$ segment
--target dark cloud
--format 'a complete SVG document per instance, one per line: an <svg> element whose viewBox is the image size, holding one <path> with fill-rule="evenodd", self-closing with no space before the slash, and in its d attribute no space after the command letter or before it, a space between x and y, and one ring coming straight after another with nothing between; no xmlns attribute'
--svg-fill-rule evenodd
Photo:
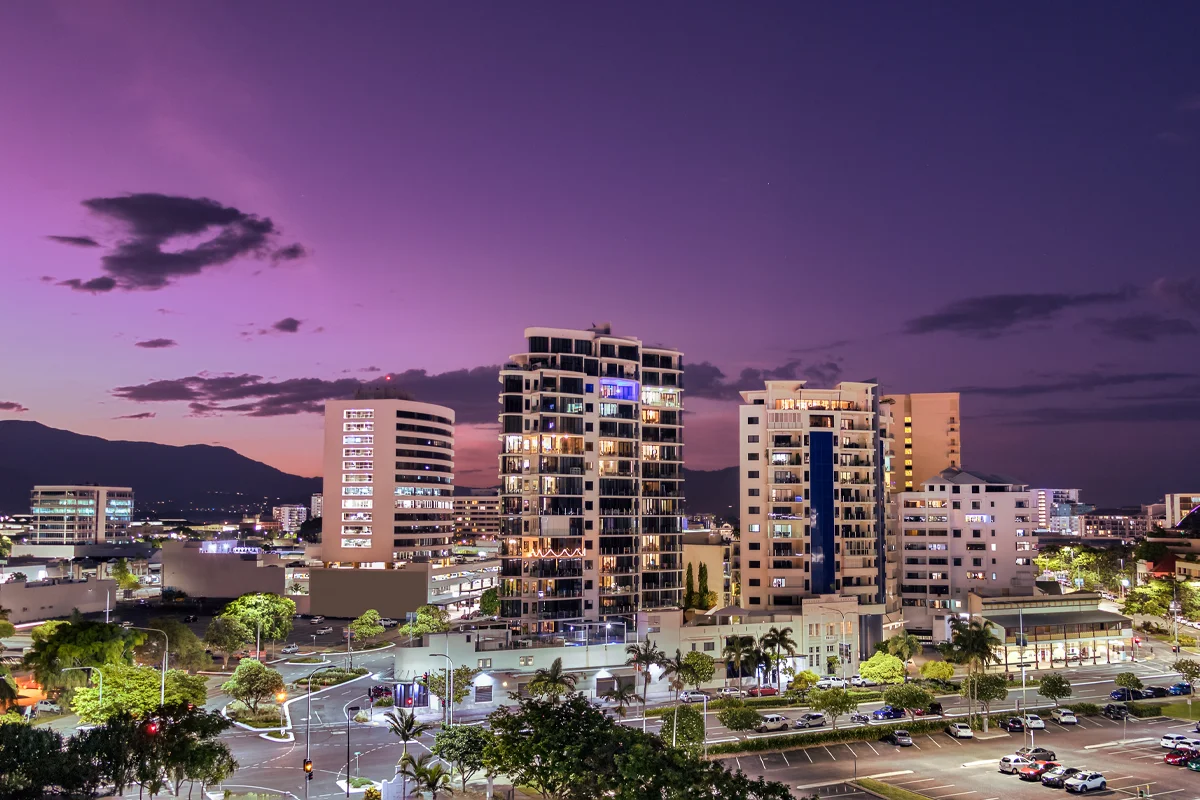
<svg viewBox="0 0 1200 800"><path fill-rule="evenodd" d="M133 414L114 417L114 419L142 420L147 419L152 419L156 417L156 412L142 412Z"/></svg>
<svg viewBox="0 0 1200 800"><path fill-rule="evenodd" d="M1187 320L1163 317L1146 313L1113 318L1100 318L1087 320L1087 324L1095 328L1103 334L1114 338L1143 343L1152 343L1164 338L1175 336L1196 335L1198 331L1195 325Z"/></svg>
<svg viewBox="0 0 1200 800"><path fill-rule="evenodd" d="M29 409L21 404L13 401L0 401L0 411L19 413L29 412Z"/></svg>
<svg viewBox="0 0 1200 800"><path fill-rule="evenodd" d="M909 320L905 325L905 333L922 334L946 331L982 338L994 337L1024 326L1046 321L1068 308L1127 302L1137 294L1132 289L1115 292L1072 294L1014 294L992 295L964 299L948 304L936 312Z"/></svg>
<svg viewBox="0 0 1200 800"><path fill-rule="evenodd" d="M39 278L39 280L44 283L52 283L56 282L56 278L52 276L44 275Z"/></svg>
<svg viewBox="0 0 1200 800"><path fill-rule="evenodd" d="M722 370L709 362L687 363L685 369L685 388L688 396L719 400L738 400L742 391L762 388L764 380L809 380L822 385L830 385L838 380L842 371L840 365L833 361L827 361L804 367L800 360L791 360L776 368L744 368L735 380L729 380Z"/></svg>
<svg viewBox="0 0 1200 800"><path fill-rule="evenodd" d="M148 340L134 343L136 347L150 349L155 349L168 348L177 346L177 342L174 339L160 338Z"/></svg>
<svg viewBox="0 0 1200 800"><path fill-rule="evenodd" d="M360 371L366 373L373 373L382 372L381 368L374 366L369 366L360 370Z"/></svg>
<svg viewBox="0 0 1200 800"><path fill-rule="evenodd" d="M90 237L84 236L72 236L48 235L47 239L61 243L81 247L97 247L101 246L99 242Z"/></svg>
<svg viewBox="0 0 1200 800"><path fill-rule="evenodd" d="M1092 372L1064 376L1056 380L1040 383L1031 383L1008 386L964 386L951 390L965 394L1001 397L1023 397L1043 395L1064 392L1085 392L1100 388L1148 383L1161 383L1194 378L1194 374L1174 372L1125 373Z"/></svg>
<svg viewBox="0 0 1200 800"><path fill-rule="evenodd" d="M70 279L58 282L58 286L66 286L76 291L88 292L94 294L112 291L117 285L116 280L111 277L103 276L84 281L79 279Z"/></svg>
<svg viewBox="0 0 1200 800"><path fill-rule="evenodd" d="M1150 292L1152 297L1171 308L1187 313L1200 314L1200 280L1192 278L1183 279L1161 278L1151 283Z"/></svg>
<svg viewBox="0 0 1200 800"><path fill-rule="evenodd" d="M1121 425L1140 423L1177 423L1200 422L1200 404L1193 399L1178 401L1156 402L1098 407L1081 406L1038 408L992 415L1002 417L1005 425L1052 425L1056 426L1091 423L1117 423Z"/></svg>
<svg viewBox="0 0 1200 800"><path fill-rule="evenodd" d="M276 322L272 325L272 329L279 332L290 333L297 333L303 321L291 317L287 317Z"/></svg>
<svg viewBox="0 0 1200 800"><path fill-rule="evenodd" d="M273 251L272 246L279 237L279 231L271 219L228 207L207 198L194 198L153 193L142 193L85 200L82 204L92 212L125 227L126 236L100 260L112 284L106 289L93 288L89 291L128 290L157 290L169 285L180 277L198 274L207 267L224 264L241 257L270 258L274 261L296 259L305 255L304 247L296 243ZM203 241L182 249L166 249L169 241L186 236L209 236ZM95 283L98 279L84 282L72 279L83 286ZM62 284L80 289L69 280Z"/></svg>
<svg viewBox="0 0 1200 800"><path fill-rule="evenodd" d="M322 413L325 400L349 398L361 387L386 383L381 380L366 383L352 378L330 380L318 378L298 378L271 382L256 374L222 375L200 374L179 379L154 381L143 384L118 387L111 392L117 397L137 402L188 402L190 415L238 414L259 417ZM408 392L418 400L445 405L455 410L457 420L462 423L495 423L497 416L498 364L431 375L424 370L409 370L392 374L386 384Z"/></svg>

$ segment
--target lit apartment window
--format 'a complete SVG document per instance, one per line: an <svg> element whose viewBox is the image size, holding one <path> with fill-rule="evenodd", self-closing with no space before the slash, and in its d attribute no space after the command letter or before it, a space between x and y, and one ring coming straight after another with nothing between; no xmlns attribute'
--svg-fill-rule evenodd
<svg viewBox="0 0 1200 800"><path fill-rule="evenodd" d="M373 487L369 486L343 486L341 492L342 496L373 496Z"/></svg>
<svg viewBox="0 0 1200 800"><path fill-rule="evenodd" d="M368 458L373 457L373 448L346 448L342 450L344 458L353 458L364 457Z"/></svg>
<svg viewBox="0 0 1200 800"><path fill-rule="evenodd" d="M373 500L354 499L342 500L342 509L371 509L373 504Z"/></svg>
<svg viewBox="0 0 1200 800"><path fill-rule="evenodd" d="M342 469L346 471L369 471L373 470L373 461L342 461Z"/></svg>
<svg viewBox="0 0 1200 800"><path fill-rule="evenodd" d="M362 511L357 511L355 512L342 512L342 522L372 522L372 512Z"/></svg>
<svg viewBox="0 0 1200 800"><path fill-rule="evenodd" d="M373 419L374 415L374 411L371 409L346 409L343 413L343 419Z"/></svg>
<svg viewBox="0 0 1200 800"><path fill-rule="evenodd" d="M371 526L342 525L341 532L343 536L370 536L372 531Z"/></svg>
<svg viewBox="0 0 1200 800"><path fill-rule="evenodd" d="M373 422L347 422L343 424L343 432L372 432L374 428Z"/></svg>
<svg viewBox="0 0 1200 800"><path fill-rule="evenodd" d="M363 548L371 548L371 539L367 538L341 538L341 544L342 548L350 549Z"/></svg>
<svg viewBox="0 0 1200 800"><path fill-rule="evenodd" d="M534 661L534 656L519 656L519 665L524 667L525 666L532 666Z"/></svg>
<svg viewBox="0 0 1200 800"><path fill-rule="evenodd" d="M341 483L372 483L373 475L370 473L363 474L353 473L343 473L341 479Z"/></svg>
<svg viewBox="0 0 1200 800"><path fill-rule="evenodd" d="M772 588L786 588L786 579L782 577L778 577L776 578L772 578L771 581Z"/></svg>
<svg viewBox="0 0 1200 800"><path fill-rule="evenodd" d="M760 524L756 523L749 525L749 532L760 532Z"/></svg>
<svg viewBox="0 0 1200 800"><path fill-rule="evenodd" d="M482 670L491 669L492 665L492 658L481 658L477 660L477 665L478 669Z"/></svg>
<svg viewBox="0 0 1200 800"><path fill-rule="evenodd" d="M343 445L368 445L373 444L373 435L364 435L359 434L355 435L343 435Z"/></svg>

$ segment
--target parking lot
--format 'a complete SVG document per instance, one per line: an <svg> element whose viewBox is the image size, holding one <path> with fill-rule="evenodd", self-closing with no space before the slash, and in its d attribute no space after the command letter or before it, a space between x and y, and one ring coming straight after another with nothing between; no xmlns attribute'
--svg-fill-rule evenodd
<svg viewBox="0 0 1200 800"><path fill-rule="evenodd" d="M810 747L775 753L738 755L720 759L727 767L787 783L796 795L848 796L856 793L841 783L854 777L871 777L942 800L1032 800L1066 792L998 772L998 759L1029 743L1028 736L992 730L985 738L962 742L943 733L915 736L912 748L900 748L875 741ZM1116 798L1137 797L1140 789L1152 797L1164 796L1176 800L1200 800L1200 774L1162 761L1168 750L1159 746L1159 738L1166 733L1187 733L1196 723L1169 719L1145 721L1131 719L1125 724L1098 717L1083 717L1078 726L1062 726L1050 721L1046 731L1035 731L1034 744L1054 751L1059 763L1103 772L1109 788L1088 793Z"/></svg>

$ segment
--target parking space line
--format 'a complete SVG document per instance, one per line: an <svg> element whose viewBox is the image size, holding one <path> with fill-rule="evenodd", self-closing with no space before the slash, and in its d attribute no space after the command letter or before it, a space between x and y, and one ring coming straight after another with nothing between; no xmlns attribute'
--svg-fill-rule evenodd
<svg viewBox="0 0 1200 800"><path fill-rule="evenodd" d="M808 754L807 749L803 749L799 752L802 752L808 759L811 765L812 762L813 764L813 761L811 757L812 756Z"/></svg>
<svg viewBox="0 0 1200 800"><path fill-rule="evenodd" d="M917 779L905 781L892 782L892 785L901 786L911 784L929 782L933 782L938 779Z"/></svg>
<svg viewBox="0 0 1200 800"><path fill-rule="evenodd" d="M835 761L837 760L836 758L828 748L824 746L822 746L826 753Z"/></svg>
<svg viewBox="0 0 1200 800"><path fill-rule="evenodd" d="M854 757L856 759L858 758L858 754L852 749L848 743L844 744Z"/></svg>
<svg viewBox="0 0 1200 800"><path fill-rule="evenodd" d="M877 755L879 755L878 751L873 747L870 742L862 742L865 744Z"/></svg>
<svg viewBox="0 0 1200 800"><path fill-rule="evenodd" d="M784 760L786 765L790 768L790 761L786 758L786 753L782 752L780 754L783 759Z"/></svg>
<svg viewBox="0 0 1200 800"><path fill-rule="evenodd" d="M973 790L971 791L967 791L956 793L938 796L935 800L946 800L946 798L957 797L959 796L977 793L977 792Z"/></svg>
<svg viewBox="0 0 1200 800"><path fill-rule="evenodd" d="M759 755L760 761L760 763L764 771L766 771L767 767L764 760L762 755Z"/></svg>
<svg viewBox="0 0 1200 800"><path fill-rule="evenodd" d="M913 745L917 750L921 750L921 748L914 740ZM897 747L896 749L898 750L901 748Z"/></svg>
<svg viewBox="0 0 1200 800"><path fill-rule="evenodd" d="M950 737L952 741L956 744L961 747L963 745L962 744L957 737Z"/></svg>
<svg viewBox="0 0 1200 800"><path fill-rule="evenodd" d="M927 734L927 738L940 748L942 748L942 745L938 742L931 736Z"/></svg>
<svg viewBox="0 0 1200 800"><path fill-rule="evenodd" d="M953 788L955 784L947 784L939 786L931 787L926 787L923 791L929 792L947 788Z"/></svg>

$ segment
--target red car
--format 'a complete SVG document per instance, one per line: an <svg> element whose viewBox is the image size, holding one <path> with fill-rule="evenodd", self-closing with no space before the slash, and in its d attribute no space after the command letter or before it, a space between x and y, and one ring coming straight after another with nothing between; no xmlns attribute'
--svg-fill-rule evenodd
<svg viewBox="0 0 1200 800"><path fill-rule="evenodd" d="M1049 770L1060 765L1059 763L1051 761L1036 761L1031 764L1021 769L1018 774L1020 779L1026 781L1040 781L1041 776Z"/></svg>
<svg viewBox="0 0 1200 800"><path fill-rule="evenodd" d="M1164 757L1164 762L1170 765L1183 766L1190 760L1197 757L1197 751L1189 748L1180 748L1168 752Z"/></svg>
<svg viewBox="0 0 1200 800"><path fill-rule="evenodd" d="M763 687L755 687L748 690L748 695L751 697L769 697L778 695L778 689L770 686L765 686Z"/></svg>

